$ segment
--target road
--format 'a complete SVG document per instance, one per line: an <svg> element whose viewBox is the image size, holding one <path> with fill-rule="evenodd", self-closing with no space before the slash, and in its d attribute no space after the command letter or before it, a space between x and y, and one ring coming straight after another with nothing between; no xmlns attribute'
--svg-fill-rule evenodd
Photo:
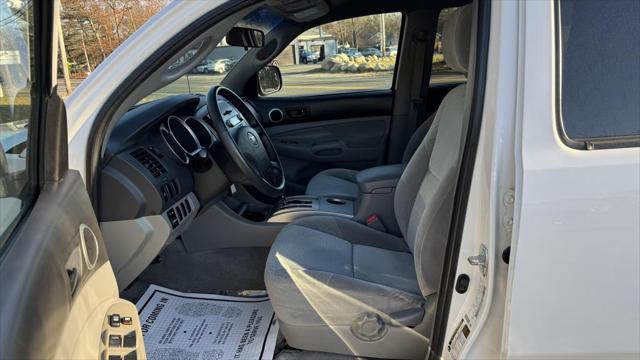
<svg viewBox="0 0 640 360"><path fill-rule="evenodd" d="M283 77L283 86L282 90L270 96L293 96L360 91L376 89L390 89L392 82L393 72L345 73L329 73L322 70L318 64L301 65L281 66ZM225 75L189 74L189 76L184 76L173 83L157 91L144 99L148 101L171 95L183 93L206 93L210 87L221 82ZM442 83L464 81L463 76L456 74L439 74L432 77L432 83ZM73 79L71 85L75 88L80 81ZM64 81L59 81L59 87L64 90Z"/></svg>

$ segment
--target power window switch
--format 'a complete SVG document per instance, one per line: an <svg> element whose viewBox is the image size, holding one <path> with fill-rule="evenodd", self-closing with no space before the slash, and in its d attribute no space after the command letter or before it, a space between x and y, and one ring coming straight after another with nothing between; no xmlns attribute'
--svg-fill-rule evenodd
<svg viewBox="0 0 640 360"><path fill-rule="evenodd" d="M122 336L120 335L109 335L109 343L108 341L109 347L122 347Z"/></svg>
<svg viewBox="0 0 640 360"><path fill-rule="evenodd" d="M132 317L127 316L123 316L121 319L121 323L124 325L132 325Z"/></svg>
<svg viewBox="0 0 640 360"><path fill-rule="evenodd" d="M112 327L120 327L121 323L121 318L119 314L113 314L109 316L109 325Z"/></svg>
<svg viewBox="0 0 640 360"><path fill-rule="evenodd" d="M135 331L133 331L124 336L124 342L123 340L124 346L124 347L131 348L135 348L136 346L136 335Z"/></svg>

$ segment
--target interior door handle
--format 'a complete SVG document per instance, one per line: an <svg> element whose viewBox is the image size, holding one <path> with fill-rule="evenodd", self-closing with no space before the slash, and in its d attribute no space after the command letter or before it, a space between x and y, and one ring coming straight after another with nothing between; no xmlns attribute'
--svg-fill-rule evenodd
<svg viewBox="0 0 640 360"><path fill-rule="evenodd" d="M336 156L342 154L343 150L342 146L340 142L336 140L337 141L329 141L321 143L314 144L312 147L312 151L314 155L321 156Z"/></svg>
<svg viewBox="0 0 640 360"><path fill-rule="evenodd" d="M79 272L75 267L70 269L66 269L67 273L70 286L70 293L72 296L74 295L79 283L80 275L79 277Z"/></svg>
<svg viewBox="0 0 640 360"><path fill-rule="evenodd" d="M294 119L298 119L306 117L308 114L308 112L306 108L290 108L292 109L287 109L287 116L290 118Z"/></svg>

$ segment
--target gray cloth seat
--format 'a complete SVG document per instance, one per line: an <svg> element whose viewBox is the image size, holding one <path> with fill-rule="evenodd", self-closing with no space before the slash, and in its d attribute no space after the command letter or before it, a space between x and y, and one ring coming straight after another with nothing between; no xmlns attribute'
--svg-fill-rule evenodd
<svg viewBox="0 0 640 360"><path fill-rule="evenodd" d="M396 237L344 218L321 216L303 218L286 225L277 236L270 251L265 270L265 283L282 332L289 345L300 349L378 358L405 359L424 359L429 345L429 332L432 326L449 227L460 152L464 129L463 117L466 100L466 84L452 90L444 99L435 116L434 123L406 167L398 183L394 201L394 210L402 236ZM446 61L457 70L465 73L468 60L472 8L468 5L456 11L445 26L443 37Z"/></svg>
<svg viewBox="0 0 640 360"><path fill-rule="evenodd" d="M268 259L266 280L268 288L277 290L276 300L280 308L279 320L293 326L324 326L325 322L349 326L362 311L362 306L367 305L389 314L400 314L409 310L422 314L424 301L420 293L413 264L413 256L402 239L370 228L347 219L330 216L316 216L301 219L283 229L271 251L276 255ZM340 304L339 308L334 308L335 303L328 298L316 296L315 291L334 291L352 299ZM305 286L313 278L313 286L309 288L309 295ZM323 308L321 312L309 311L309 308Z"/></svg>
<svg viewBox="0 0 640 360"><path fill-rule="evenodd" d="M356 177L359 171L350 169L340 168L334 168L318 172L309 182L306 189L306 195L332 197L344 199L357 200L359 193ZM415 131L407 144L403 155L402 164L407 164L411 158L432 125L435 113L426 119Z"/></svg>
<svg viewBox="0 0 640 360"><path fill-rule="evenodd" d="M359 192L356 178L358 171L350 169L336 168L322 171L314 176L309 182L306 189L306 194L308 195L334 197L337 198L355 200L357 197Z"/></svg>

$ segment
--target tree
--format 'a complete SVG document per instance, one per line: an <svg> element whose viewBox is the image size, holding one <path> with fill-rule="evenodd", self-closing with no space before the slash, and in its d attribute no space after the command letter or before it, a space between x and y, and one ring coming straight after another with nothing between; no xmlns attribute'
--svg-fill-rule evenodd
<svg viewBox="0 0 640 360"><path fill-rule="evenodd" d="M380 19L379 15L366 16L337 21L322 26L326 33L335 36L341 46L348 44L353 48L366 47L379 47L381 38ZM402 18L401 13L384 14L386 37L386 46L393 46L398 44L399 40Z"/></svg>
<svg viewBox="0 0 640 360"><path fill-rule="evenodd" d="M169 0L61 0L61 17L68 55L68 61L77 76L96 67L116 48L152 16L167 4Z"/></svg>

